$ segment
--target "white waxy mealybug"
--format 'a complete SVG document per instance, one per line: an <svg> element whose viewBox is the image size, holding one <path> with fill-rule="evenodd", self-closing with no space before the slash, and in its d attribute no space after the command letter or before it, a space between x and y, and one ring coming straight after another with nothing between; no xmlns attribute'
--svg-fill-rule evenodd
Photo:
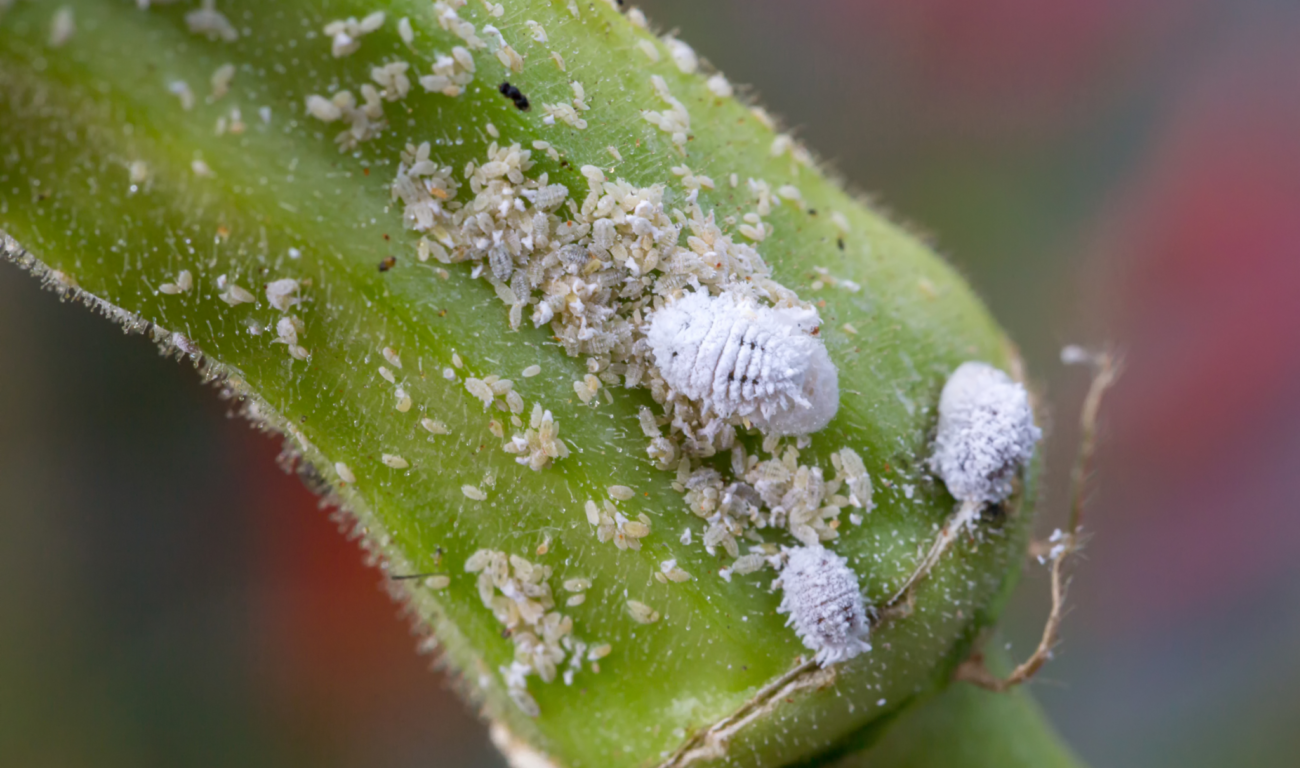
<svg viewBox="0 0 1300 768"><path fill-rule="evenodd" d="M815 309L771 308L729 292L715 297L701 291L689 294L651 314L647 339L661 374L670 387L725 419L735 414L747 418L763 432L780 435L808 434L824 428L838 410L837 371L820 339L811 334L821 322Z"/></svg>
<svg viewBox="0 0 1300 768"><path fill-rule="evenodd" d="M943 526L931 547L894 598L898 600L917 582L926 576L964 529L973 528L984 507L1004 501L1013 491L1012 480L1031 459L1041 431L1034 423L1031 405L1025 388L1000 370L981 362L969 361L959 366L950 376L942 391L938 408L939 418L934 450L928 464L959 502L959 507Z"/></svg>
<svg viewBox="0 0 1300 768"><path fill-rule="evenodd" d="M999 503L1011 494L1013 479L1032 457L1035 445L1041 437L1041 430L1034 425L1033 414L1026 389L1000 370L981 362L966 362L957 368L947 381L940 397L938 429L930 467L943 479L951 494L965 505L982 505Z"/></svg>
<svg viewBox="0 0 1300 768"><path fill-rule="evenodd" d="M797 547L786 550L786 560L778 580L783 596L777 612L790 614L786 626L792 625L805 646L815 652L814 660L823 667L848 660L871 649L869 642L870 620L860 589L857 574L849 567L845 558L819 545Z"/></svg>

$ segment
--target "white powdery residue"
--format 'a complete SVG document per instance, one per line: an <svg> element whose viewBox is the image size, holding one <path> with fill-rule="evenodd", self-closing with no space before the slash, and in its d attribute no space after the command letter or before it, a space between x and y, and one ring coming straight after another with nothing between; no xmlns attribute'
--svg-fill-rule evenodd
<svg viewBox="0 0 1300 768"><path fill-rule="evenodd" d="M306 97L306 108L309 115L325 123L330 123L341 120L349 124L348 128L336 135L335 141L341 151L354 149L360 143L377 137L387 126L382 104L383 99L379 90L367 82L360 87L363 102L359 104L353 94L347 90L339 91L328 99L314 94Z"/></svg>
<svg viewBox="0 0 1300 768"><path fill-rule="evenodd" d="M307 96L305 101L307 114L316 119L327 123L335 121L341 118L343 113L340 107L332 100L315 94Z"/></svg>
<svg viewBox="0 0 1300 768"><path fill-rule="evenodd" d="M465 384L465 388L476 398L483 402L485 411L490 408L496 396L490 384L484 380L473 377L467 377Z"/></svg>
<svg viewBox="0 0 1300 768"><path fill-rule="evenodd" d="M218 276L216 283L219 291L218 298L231 306L236 306L243 303L256 303L256 297L249 291L227 279L225 274Z"/></svg>
<svg viewBox="0 0 1300 768"><path fill-rule="evenodd" d="M575 393L583 404L591 404L596 397L601 386L600 379L588 373L583 380L573 382L573 388Z"/></svg>
<svg viewBox="0 0 1300 768"><path fill-rule="evenodd" d="M548 38L542 25L534 20L529 19L525 21L525 25L528 30L529 34L534 42L544 45L548 43Z"/></svg>
<svg viewBox="0 0 1300 768"><path fill-rule="evenodd" d="M651 77L651 85L661 100L668 105L669 109L663 111L643 110L641 114L644 119L670 135L674 144L682 154L685 154L685 146L689 138L690 122L689 113L681 102L673 96L663 78L657 74Z"/></svg>
<svg viewBox="0 0 1300 768"><path fill-rule="evenodd" d="M559 438L559 425L550 411L545 409L539 404L535 404L530 418L529 425L523 434L515 434L510 441L503 444L503 450L516 456L516 462L538 472L548 466L552 461L567 457L569 453L569 449L563 440ZM519 411L522 412L522 400L519 401Z"/></svg>
<svg viewBox="0 0 1300 768"><path fill-rule="evenodd" d="M525 64L521 55L511 46L503 43L500 47L496 48L494 52L496 57L501 64L513 73L518 74L523 72ZM490 29L495 29L489 26L484 28L485 33ZM496 32L497 37L503 41L499 32Z"/></svg>
<svg viewBox="0 0 1300 768"><path fill-rule="evenodd" d="M1012 491L1012 480L1031 458L1042 431L1033 423L1033 414L1026 389L1003 372L985 363L970 361L959 366L948 379L940 397L938 430L930 466L944 481L950 493L965 505L980 506L1002 502Z"/></svg>
<svg viewBox="0 0 1300 768"><path fill-rule="evenodd" d="M778 157L790 151L794 144L793 138L788 134L779 134L773 141L770 148L770 153L772 157Z"/></svg>
<svg viewBox="0 0 1300 768"><path fill-rule="evenodd" d="M564 581L563 585L566 591L573 592L582 592L590 588L592 583L590 579L583 577L574 577Z"/></svg>
<svg viewBox="0 0 1300 768"><path fill-rule="evenodd" d="M654 572L653 576L660 584L677 583L681 583L692 580L694 577L688 572L678 566L676 559L671 559L660 562L658 571Z"/></svg>
<svg viewBox="0 0 1300 768"><path fill-rule="evenodd" d="M870 621L861 592L857 575L848 565L846 559L818 545L798 547L787 550L785 563L781 570L778 583L782 590L782 599L777 612L788 614L787 627L792 625L805 646L815 652L814 660L823 667L851 659L861 653L872 650L869 643Z"/></svg>
<svg viewBox="0 0 1300 768"><path fill-rule="evenodd" d="M554 125L557 120L580 130L585 130L588 126L587 121L579 116L578 112L571 103L559 103L557 104L542 104L542 110L546 115L543 119L544 124Z"/></svg>
<svg viewBox="0 0 1300 768"><path fill-rule="evenodd" d="M802 195L800 190L792 185L787 184L780 186L777 190L777 194L783 199L792 203L798 204L802 203Z"/></svg>
<svg viewBox="0 0 1300 768"><path fill-rule="evenodd" d="M421 76L418 81L427 92L438 92L451 97L459 96L473 80L477 68L472 55L468 49L462 46L454 46L450 55L442 54L437 55L432 66L432 75Z"/></svg>
<svg viewBox="0 0 1300 768"><path fill-rule="evenodd" d="M149 179L149 168L148 164L140 160L134 160L128 166L128 170L129 180L132 185L137 185L142 184Z"/></svg>
<svg viewBox="0 0 1300 768"><path fill-rule="evenodd" d="M236 67L232 63L227 63L217 68L210 78L211 94L209 98L210 101L215 101L220 99L229 92L231 84L236 73Z"/></svg>
<svg viewBox="0 0 1300 768"><path fill-rule="evenodd" d="M599 504L589 499L585 504L584 509L587 521L596 527L597 540L602 543L613 541L618 549L622 550L626 549L639 550L641 546L640 540L651 533L651 519L644 513L639 513L636 520L629 519L618 510L611 501L606 500Z"/></svg>
<svg viewBox="0 0 1300 768"><path fill-rule="evenodd" d="M764 554L756 552L752 552L736 559L730 569L733 574L738 575L744 575L758 571L768 564L768 557Z"/></svg>
<svg viewBox="0 0 1300 768"><path fill-rule="evenodd" d="M288 354L292 357L299 360L307 360L310 356L309 350L299 345L299 338L305 331L305 325L299 318L292 316L283 316L277 322L276 326L277 338L271 343L280 344L285 344Z"/></svg>
<svg viewBox="0 0 1300 768"><path fill-rule="evenodd" d="M587 111L591 108L585 102L586 95L584 85L579 81L574 80L569 83L574 94L572 101L574 108L579 111Z"/></svg>
<svg viewBox="0 0 1300 768"><path fill-rule="evenodd" d="M585 661L595 661L598 657L588 652L588 644L574 637L572 618L555 611L556 604L549 580L552 575L552 567L533 563L522 557L495 550L477 550L465 562L464 571L477 574L476 584L481 603L502 624L514 646L513 662L498 668L508 693L517 706L529 717L538 717L540 709L528 690L528 677L537 676L544 684L557 680L560 665L567 665L562 677L570 685ZM584 589L591 584L582 579ZM570 579L566 585L580 580Z"/></svg>
<svg viewBox="0 0 1300 768"><path fill-rule="evenodd" d="M838 374L821 340L811 334L820 321L815 310L791 308L772 309L730 293L715 297L705 292L693 292L652 314L647 339L663 379L676 391L702 403L705 409L725 418L735 414L748 418L763 431L774 434L804 434L817 431L827 425L838 409Z"/></svg>
<svg viewBox="0 0 1300 768"><path fill-rule="evenodd" d="M463 7L464 2L460 0L454 0L450 2L440 0L434 3L434 12L439 23L442 28L460 37L471 50L479 50L487 47L487 43L478 37L475 25L471 22L460 19L454 8Z"/></svg>
<svg viewBox="0 0 1300 768"><path fill-rule="evenodd" d="M851 505L869 512L874 508L872 481L863 461L853 449L845 447L831 456L831 461L837 472L837 480L842 481L849 492L848 500Z"/></svg>
<svg viewBox="0 0 1300 768"><path fill-rule="evenodd" d="M399 387L393 392L397 400L395 405L395 409L404 413L410 410L413 401L403 388Z"/></svg>
<svg viewBox="0 0 1300 768"><path fill-rule="evenodd" d="M159 286L159 292L168 295L173 295L187 292L192 288L193 282L192 274L187 270L181 270L177 275L174 282L164 283Z"/></svg>
<svg viewBox="0 0 1300 768"><path fill-rule="evenodd" d="M281 311L287 311L297 304L301 303L302 299L296 295L300 288L299 280L292 278L285 278L271 282L266 285L265 291L267 299L271 306Z"/></svg>
<svg viewBox="0 0 1300 768"><path fill-rule="evenodd" d="M651 40L643 39L637 42L637 47L654 63L658 63L660 59L659 51Z"/></svg>
<svg viewBox="0 0 1300 768"><path fill-rule="evenodd" d="M229 43L237 40L239 36L238 32L225 15L215 9L215 0L203 0L200 9L186 13L185 20L190 33L205 35L210 41L219 39Z"/></svg>
<svg viewBox="0 0 1300 768"><path fill-rule="evenodd" d="M178 97L183 110L190 111L195 105L195 97L189 85L184 81L178 79L167 84L169 92Z"/></svg>
<svg viewBox="0 0 1300 768"><path fill-rule="evenodd" d="M822 289L828 285L839 288L850 293L859 293L863 287L858 283L848 278L841 278L831 274L829 268L817 266L812 268L817 276L810 286L814 291Z"/></svg>
<svg viewBox="0 0 1300 768"><path fill-rule="evenodd" d="M650 624L659 621L661 617L659 612L642 602L636 600L628 599L626 604L629 614L637 623L644 624Z"/></svg>
<svg viewBox="0 0 1300 768"><path fill-rule="evenodd" d="M669 36L664 39L664 43L668 48L672 59L680 71L686 74L691 74L695 72L698 66L698 57L691 46L675 37Z"/></svg>
<svg viewBox="0 0 1300 768"><path fill-rule="evenodd" d="M385 21L385 12L378 11L368 15L359 21L354 17L330 22L324 28L325 35L331 39L331 53L333 57L340 58L350 55L359 49L362 37L379 29Z"/></svg>
<svg viewBox="0 0 1300 768"><path fill-rule="evenodd" d="M721 98L731 97L734 93L733 87L725 76L721 73L716 73L710 76L706 82L706 87L715 95Z"/></svg>
<svg viewBox="0 0 1300 768"><path fill-rule="evenodd" d="M1060 360L1063 365L1091 365L1096 363L1098 359L1096 355L1080 345L1071 344L1064 347L1060 350Z"/></svg>
<svg viewBox="0 0 1300 768"><path fill-rule="evenodd" d="M48 40L49 47L59 48L69 42L76 32L76 26L74 12L71 7L66 6L58 9L52 18Z"/></svg>
<svg viewBox="0 0 1300 768"><path fill-rule="evenodd" d="M411 85L410 80L406 74L410 65L403 61L395 61L380 67L371 68L371 78L381 89L381 97L388 101L396 101L402 99L409 93Z"/></svg>

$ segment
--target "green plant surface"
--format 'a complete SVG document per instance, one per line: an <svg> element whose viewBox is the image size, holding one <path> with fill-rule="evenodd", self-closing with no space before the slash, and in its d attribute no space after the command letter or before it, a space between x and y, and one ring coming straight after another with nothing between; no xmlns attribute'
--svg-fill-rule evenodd
<svg viewBox="0 0 1300 768"><path fill-rule="evenodd" d="M1004 693L996 693L965 682L955 682L938 694L881 719L837 747L838 756L825 756L808 764L836 768L928 768L934 766L949 768L1078 768L1081 764L1062 742L1026 689L1018 687ZM1004 648L995 639L986 645L989 653L985 660L992 672L1005 676L1013 667Z"/></svg>
<svg viewBox="0 0 1300 768"><path fill-rule="evenodd" d="M303 114L305 97L367 82L371 68L399 57L421 73L458 41L438 26L430 2L221 2L239 35L233 42L192 34L183 18L194 6L79 0L65 3L19 3L0 14L0 221L7 257L197 366L247 407L250 418L287 436L313 482L354 517L364 544L392 574L447 574L451 586L437 591L421 579L393 583L492 720L564 767L657 765L792 671L808 653L778 613L770 569L722 580L726 558L678 540L694 521L668 473L650 463L636 414L654 402L644 389L608 388L613 400L582 404L572 386L588 372L583 359L566 356L545 327L509 330L506 308L467 265L421 262L389 189L403 145L430 141L435 159L457 169L486 155L490 123L503 144L549 141L561 159L534 151L534 171L578 191L587 185L578 169L590 163L637 185L664 184L669 204L685 205L673 167L682 164L717 181L698 200L721 220L753 210L750 177L799 188L803 203L779 205L765 219L776 231L757 245L779 282L818 304L823 337L840 374L842 406L800 459L830 469L830 454L846 446L858 451L875 481L875 507L860 526L844 524L833 547L848 558L872 600L882 603L902 581L954 501L923 467L943 379L961 361L979 358L1011 370L1018 363L1005 338L964 282L920 240L857 201L811 164L772 150L778 134L738 99L713 94L701 74L679 71L664 44L604 2L508 1L497 19L479 1L458 9L462 20L497 26L527 62L521 74L480 52L474 81L456 98L421 91L384 106L390 128L354 151L340 152L331 139L336 130ZM919 589L912 614L880 625L871 652L828 672L797 676L793 689L754 712L709 760L757 766L807 758L940 689L981 628L993 622L1023 559L1030 514L1018 499L981 543L963 543ZM499 670L515 653L463 565L480 548L504 551L553 568L552 587L574 576L592 579L585 604L558 609L573 619L575 637L612 646L596 671L585 665L570 685L528 678L541 716L529 718L509 699ZM515 463L464 380L496 374L512 380L530 410L536 402L553 412L572 454L539 472ZM637 491L624 509L649 515L653 529L638 552L598 542L582 508L615 482ZM301 361L276 342L264 284L287 276L303 281ZM507 78L537 104L568 101L574 79L585 85L587 129L544 124L542 110L520 111L496 89ZM662 108L648 78L661 75L693 118L684 156L640 111ZM321 30L329 21L383 9L389 19L350 56L335 59ZM387 347L403 362L393 373L415 405L403 413L379 372ZM48 44L55 9L72 9L77 31L59 48ZM254 293L257 302L231 306L218 298L220 275ZM211 74L227 62L236 70L228 95L209 100ZM672 558L695 579L664 585L651 577ZM818 286L817 266L862 286L858 292ZM628 617L629 598L652 606L662 619L642 625ZM213 129L236 105L247 128L240 135ZM195 287L177 295L157 290L185 269ZM188 111L168 86L188 82L197 102ZM397 18L409 17L415 38L408 47L396 31ZM550 43L534 43L524 23L542 23ZM449 435L429 435L420 419L445 422ZM654 63L637 45L649 41L661 55ZM130 180L137 161L148 167L147 180ZM404 470L384 464L384 454L404 457ZM480 488L486 499L467 498L461 486Z"/></svg>

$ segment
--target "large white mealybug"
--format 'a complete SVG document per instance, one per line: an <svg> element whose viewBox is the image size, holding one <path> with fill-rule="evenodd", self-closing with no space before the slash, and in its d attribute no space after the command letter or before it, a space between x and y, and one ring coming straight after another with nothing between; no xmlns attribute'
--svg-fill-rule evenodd
<svg viewBox="0 0 1300 768"><path fill-rule="evenodd" d="M822 666L845 661L872 649L868 641L870 622L860 589L856 573L849 567L845 558L819 545L795 547L786 551L787 559L778 581L784 593L777 612L790 614L786 626L793 625L804 645L815 652L815 660Z"/></svg>
<svg viewBox="0 0 1300 768"><path fill-rule="evenodd" d="M759 305L751 299L728 292L715 297L703 290L689 294L651 314L647 338L658 368L667 384L675 391L695 400L721 417L744 416L763 432L781 435L809 434L824 428L838 410L837 371L821 340L811 335L821 321L814 309L774 308Z"/></svg>

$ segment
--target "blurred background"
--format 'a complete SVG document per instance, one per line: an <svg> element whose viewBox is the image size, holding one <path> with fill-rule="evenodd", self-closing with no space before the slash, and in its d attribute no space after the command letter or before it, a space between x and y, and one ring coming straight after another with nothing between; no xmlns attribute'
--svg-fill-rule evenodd
<svg viewBox="0 0 1300 768"><path fill-rule="evenodd" d="M1032 687L1070 743L1094 766L1293 766L1300 741L1300 285L1300 6L1285 0L821 0L657 0L641 3L653 21L679 34L735 82L748 84L853 185L920 227L974 284L1022 348L1053 408L1044 532L1058 521L1086 375L1056 362L1062 344L1115 342L1127 352L1128 371L1111 400L1088 525L1095 536L1076 572L1062 646ZM7 766L498 766L483 729L429 666L373 572L296 479L276 469L277 443L248 429L188 370L83 309L67 309L15 268L0 264L0 762ZM1005 630L1018 657L1033 649L1046 609L1045 571L1029 568Z"/></svg>

